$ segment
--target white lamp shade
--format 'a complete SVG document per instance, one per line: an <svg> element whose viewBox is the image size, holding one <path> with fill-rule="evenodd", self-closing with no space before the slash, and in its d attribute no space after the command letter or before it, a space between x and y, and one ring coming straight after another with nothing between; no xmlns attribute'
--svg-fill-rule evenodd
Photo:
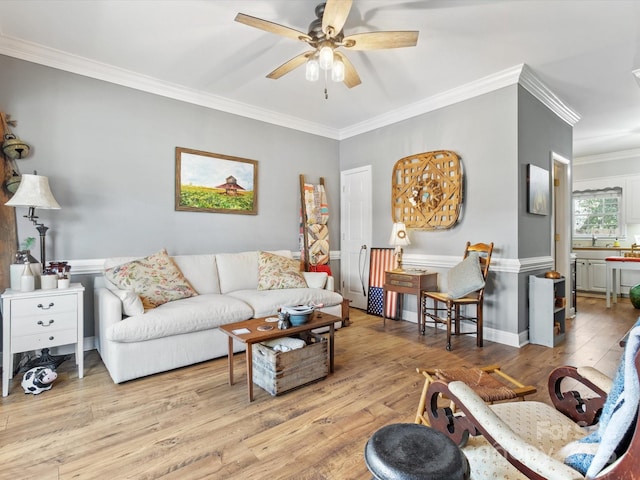
<svg viewBox="0 0 640 480"><path fill-rule="evenodd" d="M404 222L397 222L393 224L392 232L390 237L389 244L393 246L405 246L410 245L410 241L408 235Z"/></svg>
<svg viewBox="0 0 640 480"><path fill-rule="evenodd" d="M317 59L313 57L308 59L306 65L305 78L309 81L317 81L319 78L319 64Z"/></svg>
<svg viewBox="0 0 640 480"><path fill-rule="evenodd" d="M333 62L332 73L331 77L334 82L340 82L344 81L345 75L345 70L344 63L339 59L337 59Z"/></svg>
<svg viewBox="0 0 640 480"><path fill-rule="evenodd" d="M334 59L333 49L329 46L324 45L319 52L319 64L320 68L324 70L328 70L332 68L333 63Z"/></svg>
<svg viewBox="0 0 640 480"><path fill-rule="evenodd" d="M55 199L49 187L48 177L32 174L23 174L19 187L13 196L5 205L16 207L32 207L42 209L60 209L61 207Z"/></svg>

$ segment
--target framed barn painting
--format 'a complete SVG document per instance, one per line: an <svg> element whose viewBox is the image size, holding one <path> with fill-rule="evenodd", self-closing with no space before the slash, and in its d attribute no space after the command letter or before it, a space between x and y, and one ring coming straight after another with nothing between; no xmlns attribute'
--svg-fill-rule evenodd
<svg viewBox="0 0 640 480"><path fill-rule="evenodd" d="M175 167L175 210L182 211L224 213L257 215L258 161L184 148L176 146Z"/></svg>
<svg viewBox="0 0 640 480"><path fill-rule="evenodd" d="M550 196L549 175L549 171L528 163L527 179L528 187L527 204L529 213L540 215L549 215Z"/></svg>

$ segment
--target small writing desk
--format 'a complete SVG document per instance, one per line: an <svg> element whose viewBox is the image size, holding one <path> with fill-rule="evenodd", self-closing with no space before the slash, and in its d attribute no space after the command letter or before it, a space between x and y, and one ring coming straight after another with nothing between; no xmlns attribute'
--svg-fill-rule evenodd
<svg viewBox="0 0 640 480"><path fill-rule="evenodd" d="M640 258L636 257L627 257L615 256L605 258L606 266L606 307L610 309L610 295L612 295L613 303L617 303L619 279L617 277L617 270L640 270Z"/></svg>
<svg viewBox="0 0 640 480"><path fill-rule="evenodd" d="M424 271L403 270L403 271L392 270L390 271L385 271L385 279L383 287L383 300L386 304L387 298L387 292L392 291L396 292L400 294L397 304L397 309L400 313L399 317L401 318L402 306L402 294L407 294L416 295L417 299L417 320L419 331L421 331L422 315L422 291L437 291L437 273ZM386 323L386 305L383 305L383 323Z"/></svg>

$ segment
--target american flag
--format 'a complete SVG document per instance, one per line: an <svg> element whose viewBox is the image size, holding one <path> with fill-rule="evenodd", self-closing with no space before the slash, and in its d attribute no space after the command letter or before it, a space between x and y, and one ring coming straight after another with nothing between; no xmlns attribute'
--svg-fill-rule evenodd
<svg viewBox="0 0 640 480"><path fill-rule="evenodd" d="M386 318L396 319L396 311L398 299L398 292L388 292L386 302L383 300L383 290L385 271L395 268L394 248L370 248L370 264L369 283L367 313L373 315L382 316L383 307Z"/></svg>

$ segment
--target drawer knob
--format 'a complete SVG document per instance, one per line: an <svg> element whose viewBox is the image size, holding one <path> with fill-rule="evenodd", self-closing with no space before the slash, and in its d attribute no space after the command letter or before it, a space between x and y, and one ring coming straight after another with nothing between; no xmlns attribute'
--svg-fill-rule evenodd
<svg viewBox="0 0 640 480"><path fill-rule="evenodd" d="M39 308L43 310L47 310L54 306L54 303L52 302L51 301L47 307L44 307L41 303L37 305L37 308Z"/></svg>
<svg viewBox="0 0 640 480"><path fill-rule="evenodd" d="M49 339L50 341L54 340L54 336L50 336Z"/></svg>
<svg viewBox="0 0 640 480"><path fill-rule="evenodd" d="M53 324L54 323L54 319L50 319L46 325L42 320L39 320L37 323L37 324L42 326L47 327Z"/></svg>

